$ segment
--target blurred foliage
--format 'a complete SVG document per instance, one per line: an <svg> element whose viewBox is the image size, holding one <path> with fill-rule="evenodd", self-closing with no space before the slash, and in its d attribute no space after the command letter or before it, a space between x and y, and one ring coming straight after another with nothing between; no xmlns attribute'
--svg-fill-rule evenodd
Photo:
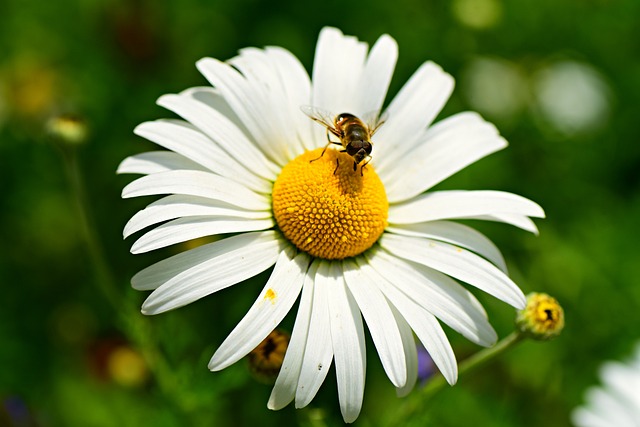
<svg viewBox="0 0 640 427"><path fill-rule="evenodd" d="M132 178L114 175L118 163L126 156L150 149L152 145L131 134L137 123L170 115L153 104L159 95L206 83L193 64L204 55L227 60L244 46L281 45L295 53L309 70L318 33L324 25L333 25L372 44L384 32L398 40L401 55L389 94L395 93L422 61L433 60L458 79L457 89L441 116L475 108L498 126L511 147L472 166L443 183L438 188L495 189L519 193L540 203L547 213L538 238L504 225L474 223L503 249L514 279L526 291L546 291L564 306L567 324L561 337L549 343L525 343L479 371L467 375L432 399L410 425L566 426L586 387L597 382L596 369L601 361L626 356L639 336L640 278L640 148L637 118L640 114L640 3L636 0L497 0L326 2L312 5L297 1L146 0L3 0L0 4L0 238L3 243L0 264L0 425L30 426L152 426L329 425L341 423L334 380L331 375L309 408L297 411L290 406L276 413L265 408L271 387L255 382L243 362L218 373L208 373L207 359L249 307L265 279L265 274L173 312L146 319L138 310L144 295L129 288L128 279L139 269L181 248L132 257L120 233L127 219L150 200L119 200L120 189ZM370 427L400 405L369 341L368 377L363 413L355 424ZM89 140L81 146L65 147L47 137L45 123L56 113L84 117L89 127ZM501 337L513 330L514 310L484 295L479 295ZM477 351L477 347L450 332L459 360ZM84 192L90 215L85 219L77 205L76 191ZM104 253L106 266L91 260ZM82 187L73 183L77 176L85 176Z"/></svg>

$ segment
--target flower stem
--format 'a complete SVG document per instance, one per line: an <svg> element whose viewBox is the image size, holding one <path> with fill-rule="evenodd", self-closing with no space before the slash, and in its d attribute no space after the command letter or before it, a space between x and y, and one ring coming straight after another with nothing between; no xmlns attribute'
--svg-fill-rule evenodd
<svg viewBox="0 0 640 427"><path fill-rule="evenodd" d="M460 376L488 362L523 340L525 337L516 330L509 335L498 342L495 346L481 350L463 361L459 365L458 375ZM394 424L399 421L411 419L415 412L420 408L424 407L424 403L431 398L447 384L446 380L441 374L432 378L426 385L426 386L409 397L405 404L401 406L393 421Z"/></svg>
<svg viewBox="0 0 640 427"><path fill-rule="evenodd" d="M88 252L96 272L96 281L104 295L109 301L111 305L115 308L119 307L121 298L117 289L111 272L103 252L101 243L91 221L90 212L78 159L77 151L75 148L61 147L62 151L62 155L78 217L80 230L87 246Z"/></svg>
<svg viewBox="0 0 640 427"><path fill-rule="evenodd" d="M141 352L154 376L162 393L171 400L187 419L193 419L193 411L187 399L180 394L179 380L166 357L153 340L152 328L149 321L140 315L139 310L125 296L124 292L119 289L103 251L101 242L92 222L90 206L85 190L83 177L79 163L76 147L60 146L65 168L68 178L72 196L78 216L79 228L88 250L90 260L95 270L97 285L111 306L115 313L122 331L126 336ZM188 421L187 425L197 425Z"/></svg>

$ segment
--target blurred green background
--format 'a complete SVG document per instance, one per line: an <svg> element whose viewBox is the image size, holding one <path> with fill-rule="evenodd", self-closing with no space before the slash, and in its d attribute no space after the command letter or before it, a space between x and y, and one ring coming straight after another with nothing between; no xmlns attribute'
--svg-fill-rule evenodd
<svg viewBox="0 0 640 427"><path fill-rule="evenodd" d="M185 247L132 256L121 232L127 219L153 199L120 200L120 190L133 178L114 175L118 163L127 156L154 148L131 131L140 122L172 115L153 104L158 96L206 83L193 64L204 55L228 60L243 46L281 45L295 53L309 71L319 30L329 24L372 44L384 32L399 42L400 55L390 92L391 97L422 62L433 59L456 78L456 90L441 117L473 108L495 123L511 147L474 165L441 184L442 189L497 189L521 194L542 204L549 218L538 221L540 237L500 224L474 223L503 250L514 279L526 291L545 291L558 298L567 313L564 335L549 343L526 342L480 370L467 375L426 403L411 425L568 426L570 410L582 402L584 389L597 383L597 369L602 360L626 358L640 335L640 131L640 3L636 0L492 0L335 2L183 0L179 1L1 0L0 5L0 246L0 426L170 426L331 425L341 423L333 373L308 409L273 412L265 408L271 387L254 381L244 362L217 373L207 372L207 360L252 303L266 274L170 313L146 319L138 311L145 294L131 290L128 279L140 269ZM355 425L372 426L402 405L383 372L370 341L364 409ZM91 135L83 146L62 149L45 134L45 123L56 114L73 114L87 121ZM479 294L500 337L512 331L514 311L501 302ZM459 361L479 348L447 330ZM78 207L77 191L83 192L90 211L87 223ZM92 261L102 252L105 264Z"/></svg>

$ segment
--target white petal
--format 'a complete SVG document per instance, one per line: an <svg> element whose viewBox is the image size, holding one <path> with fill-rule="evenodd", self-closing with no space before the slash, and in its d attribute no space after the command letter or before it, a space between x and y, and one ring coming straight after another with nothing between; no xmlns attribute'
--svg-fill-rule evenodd
<svg viewBox="0 0 640 427"><path fill-rule="evenodd" d="M367 50L367 45L350 36L344 36L338 29L326 27L321 30L316 48L313 69L312 105L336 114L347 112L357 115L361 115L369 111L359 111L356 93L364 66Z"/></svg>
<svg viewBox="0 0 640 427"><path fill-rule="evenodd" d="M191 87L180 92L179 95L201 102L214 109L231 121L239 129L246 135L250 134L248 130L240 119L231 108L219 90L210 86L202 86L200 87Z"/></svg>
<svg viewBox="0 0 640 427"><path fill-rule="evenodd" d="M245 173L253 173L272 182L280 169L267 159L263 154L231 120L207 105L184 95L164 95L158 99L157 104L174 112L196 126L230 155L248 171Z"/></svg>
<svg viewBox="0 0 640 427"><path fill-rule="evenodd" d="M482 220L495 221L504 223L512 225L535 234L536 236L538 233L538 229L534 222L526 216L514 214L501 213L497 214L486 215L470 216L465 219L475 219Z"/></svg>
<svg viewBox="0 0 640 427"><path fill-rule="evenodd" d="M260 135L254 136L262 148L269 149L270 156L276 159L283 164L305 151L317 147L318 143L315 139L316 129L312 129L313 122L300 111L300 105L308 105L311 101L311 82L305 69L295 56L286 50L278 47L268 47L264 50L252 49L242 49L240 56L229 61L244 74L249 85L258 85L253 91L262 93L261 99L265 102L255 102L253 107L260 120L256 122L260 129Z"/></svg>
<svg viewBox="0 0 640 427"><path fill-rule="evenodd" d="M598 412L596 409L589 407L579 407L572 412L571 417L573 424L577 427L620 427L620 424L612 424L612 420L608 418L607 413ZM632 425L630 427L637 427Z"/></svg>
<svg viewBox="0 0 640 427"><path fill-rule="evenodd" d="M331 269L332 281L328 301L330 314L331 332L336 371L338 393L341 411L345 423L351 423L356 420L361 410L364 392L366 361L366 356L364 336L364 329L360 312L355 301L347 289L344 281L342 267L338 262L332 262Z"/></svg>
<svg viewBox="0 0 640 427"><path fill-rule="evenodd" d="M217 174L241 183L254 190L264 193L270 193L272 185L270 182L257 176L249 169L245 168L219 146L202 133L177 121L165 121L146 122L139 125L135 128L134 133L166 148L184 156Z"/></svg>
<svg viewBox="0 0 640 427"><path fill-rule="evenodd" d="M228 61L233 68L225 73L221 68L210 67L209 71L216 74L210 78L216 78L223 84L222 88L230 97L231 105L247 123L254 140L260 142L259 148L278 164L285 165L292 157L295 140L287 109L287 100L286 90L274 63L264 50L255 48L245 48L240 51L240 55ZM252 105L241 104L243 96L252 97ZM224 87L233 84L233 89ZM302 151L298 145L298 153Z"/></svg>
<svg viewBox="0 0 640 427"><path fill-rule="evenodd" d="M532 217L544 217L544 212L540 206L534 202L521 196L501 191L440 191L426 193L406 202L389 205L389 224L405 224L455 218L459 219L475 217L483 215L505 214L513 214Z"/></svg>
<svg viewBox="0 0 640 427"><path fill-rule="evenodd" d="M465 225L447 221L432 221L423 223L388 226L385 232L417 237L424 237L449 243L465 248L477 253L491 261L503 271L507 274L507 269L505 261L500 251L489 239L479 232L472 228Z"/></svg>
<svg viewBox="0 0 640 427"><path fill-rule="evenodd" d="M143 314L156 314L188 304L203 297L252 277L272 266L276 262L278 255L286 244L277 238L274 231L265 231L242 234L224 239L169 258L144 269L131 279L135 289L155 289L143 304L142 309Z"/></svg>
<svg viewBox="0 0 640 427"><path fill-rule="evenodd" d="M454 353L447 338L438 322L434 316L422 308L407 296L401 292L388 282L383 280L375 281L385 295L412 328L420 340L431 356L434 362L445 378L450 384L454 384L457 379L457 365ZM370 271L371 267L364 263L359 266L364 270Z"/></svg>
<svg viewBox="0 0 640 427"><path fill-rule="evenodd" d="M281 409L287 405L294 399L302 365L307 342L312 309L314 281L318 263L314 262L310 266L308 271L305 277L299 307L291 337L282 365L268 402L268 409L277 410Z"/></svg>
<svg viewBox="0 0 640 427"><path fill-rule="evenodd" d="M250 219L264 219L271 218L272 214L269 210L257 211L243 210L226 203L210 199L192 196L178 195L169 195L150 204L145 208L136 213L128 222L125 226L123 234L125 238L149 226L169 220L182 217L203 216L220 216Z"/></svg>
<svg viewBox="0 0 640 427"><path fill-rule="evenodd" d="M274 330L289 311L299 295L310 260L306 252L295 255L295 251L291 246L288 250L282 251L276 263L274 270L261 293L247 313L216 351L209 363L208 368L213 371L219 371L238 361L256 347Z"/></svg>
<svg viewBox="0 0 640 427"><path fill-rule="evenodd" d="M239 68L242 73L228 64L212 58L205 58L198 61L196 65L199 70L208 81L219 90L234 112L242 121L250 133L257 149L277 164L283 166L284 158L280 149L288 142L281 126L276 126L278 119L278 114L272 110L275 102L282 101L284 94L276 88L278 84L277 77L270 63L265 61L262 52L255 49L244 49L241 56L231 59L235 67ZM272 95L280 99L273 100Z"/></svg>
<svg viewBox="0 0 640 427"><path fill-rule="evenodd" d="M406 155L399 157L392 166L378 171L384 183L390 203L400 202L416 196L432 187L465 167L490 154L506 147L507 143L499 134L493 125L485 121L475 113L462 113L441 121L432 127L421 137L417 140L413 147L404 147Z"/></svg>
<svg viewBox="0 0 640 427"><path fill-rule="evenodd" d="M153 195L170 194L179 194L202 197L220 201L245 209L262 211L270 208L271 203L268 197L256 193L236 182L211 173L198 171L174 170L141 177L127 185L122 192L122 197L126 198Z"/></svg>
<svg viewBox="0 0 640 427"><path fill-rule="evenodd" d="M413 390L418 378L418 359L417 348L412 330L404 318L393 305L390 305L401 335L404 352L406 358L407 374L407 381L404 386L396 389L397 397L403 397L407 395Z"/></svg>
<svg viewBox="0 0 640 427"><path fill-rule="evenodd" d="M398 46L395 40L387 35L383 35L377 41L371 49L367 59L360 79L356 98L359 103L357 110L365 113L373 111L379 112L383 105L396 63L398 55Z"/></svg>
<svg viewBox="0 0 640 427"><path fill-rule="evenodd" d="M213 217L209 216L194 216L190 217L179 218L157 227L141 236L133 245L131 249L131 253L136 254L147 252L190 240L206 236L210 236L228 233L236 233L269 229L274 226L274 222L272 218L264 219L249 219L217 216Z"/></svg>
<svg viewBox="0 0 640 427"><path fill-rule="evenodd" d="M437 65L431 62L427 62L418 69L395 97L386 111L388 118L386 122L375 135L373 155L376 169L379 173L388 167L393 168L397 159L408 155L405 150L411 143L417 139L436 117L448 99L453 89L454 79Z"/></svg>
<svg viewBox="0 0 640 427"><path fill-rule="evenodd" d="M273 63L281 82L282 87L286 94L285 99L281 100L283 106L282 111L285 112L287 120L287 128L294 125L298 138L290 138L297 143L302 150L297 153L299 154L306 150L311 150L322 144L314 139L315 133L311 130L316 124L300 111L300 106L311 104L311 81L304 67L296 57L287 50L277 47L266 47L266 53Z"/></svg>
<svg viewBox="0 0 640 427"><path fill-rule="evenodd" d="M128 157L119 164L117 171L118 174L152 174L174 170L195 170L204 171L206 169L200 165L178 154L167 151L153 151L143 153Z"/></svg>
<svg viewBox="0 0 640 427"><path fill-rule="evenodd" d="M308 336L312 339L307 340L302 367L300 373L295 399L295 408L302 408L309 404L315 396L327 375L333 359L333 350L331 338L331 332L328 296L332 282L329 276L329 262L321 261L315 274L312 310Z"/></svg>
<svg viewBox="0 0 640 427"><path fill-rule="evenodd" d="M628 410L625 403L617 396L599 387L587 390L586 399L589 405L589 409L581 417L579 413L573 417L577 418L576 423L579 427L589 427L600 424L592 424L585 422L601 419L607 419L606 423L601 425L612 427L637 427L637 418L633 418L632 414ZM590 413L591 417L584 416Z"/></svg>
<svg viewBox="0 0 640 427"><path fill-rule="evenodd" d="M446 243L423 239L395 235L388 233L383 235L380 241L382 247L397 256L427 266L478 288L509 304L518 309L524 308L526 301L523 293L511 279L491 263L468 251Z"/></svg>
<svg viewBox="0 0 640 427"><path fill-rule="evenodd" d="M470 340L481 345L488 346L493 345L497 339L497 334L486 319L486 314L477 300L472 294L452 279L442 274L421 265L404 261L382 250L378 250L369 255L369 263L378 273L416 303Z"/></svg>
<svg viewBox="0 0 640 427"><path fill-rule="evenodd" d="M371 284L371 278L365 277L353 260L344 260L344 277L350 291L358 305L366 322L386 373L395 387L401 387L405 385L407 379L406 375L407 371L405 354L403 350L402 339L392 312L386 299L377 287Z"/></svg>
<svg viewBox="0 0 640 427"><path fill-rule="evenodd" d="M640 395L637 390L640 390L640 371L637 371L635 367L618 362L607 362L601 366L599 374L603 381L603 385L612 393L618 396L623 396L627 400L628 408L628 412L634 413L636 417L640 417Z"/></svg>
<svg viewBox="0 0 640 427"><path fill-rule="evenodd" d="M281 248L285 247L281 238L275 231L264 231L262 232L247 233L231 237L195 248L170 257L160 261L136 273L131 280L133 288L137 290L154 290L166 282L178 275L188 270L227 252L237 250L242 250L244 246L256 244L260 245L268 242L277 241L281 245L274 252L274 263Z"/></svg>

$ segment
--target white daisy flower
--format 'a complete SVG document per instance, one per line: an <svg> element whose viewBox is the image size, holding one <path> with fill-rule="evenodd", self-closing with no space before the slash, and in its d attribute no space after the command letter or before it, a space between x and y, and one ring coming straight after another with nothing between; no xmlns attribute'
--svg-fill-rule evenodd
<svg viewBox="0 0 640 427"><path fill-rule="evenodd" d="M595 387L587 390L585 405L574 410L572 414L572 422L579 427L640 427L640 342L636 347L634 356L626 363L612 361L604 363L600 369L600 377L603 383L602 387Z"/></svg>
<svg viewBox="0 0 640 427"><path fill-rule="evenodd" d="M125 237L156 224L133 244L132 253L141 253L204 236L225 234L224 238L168 258L141 271L131 279L134 289L153 291L141 307L144 314L156 314L179 307L275 267L251 309L213 355L208 367L215 372L235 363L258 345L282 320L300 296L299 306L288 350L267 407L278 410L294 400L296 408L304 407L313 399L334 362L343 420L354 422L362 407L366 370L364 318L385 371L400 395L406 395L416 383L417 371L416 335L449 383L457 381L457 362L440 321L479 345L491 346L497 338L480 303L459 281L478 288L519 309L525 306L525 296L507 275L502 254L484 235L451 219L474 219L504 222L536 233L531 217L545 216L538 204L514 194L497 191L426 191L471 163L508 145L495 128L475 113L465 112L432 124L453 90L454 79L433 62L422 64L383 113L387 120L374 135L372 157L359 163L356 171L354 156L327 147L327 130L301 112L301 106L312 106L337 114L346 112L362 118L381 110L397 58L397 43L384 34L372 48L332 27L321 30L311 78L293 54L279 47L249 48L227 62L205 57L196 66L213 87L199 87L159 98L157 103L185 119L141 123L134 132L168 150L135 155L123 161L118 172L145 174L124 188L123 197L167 195L136 214L124 228Z"/></svg>

